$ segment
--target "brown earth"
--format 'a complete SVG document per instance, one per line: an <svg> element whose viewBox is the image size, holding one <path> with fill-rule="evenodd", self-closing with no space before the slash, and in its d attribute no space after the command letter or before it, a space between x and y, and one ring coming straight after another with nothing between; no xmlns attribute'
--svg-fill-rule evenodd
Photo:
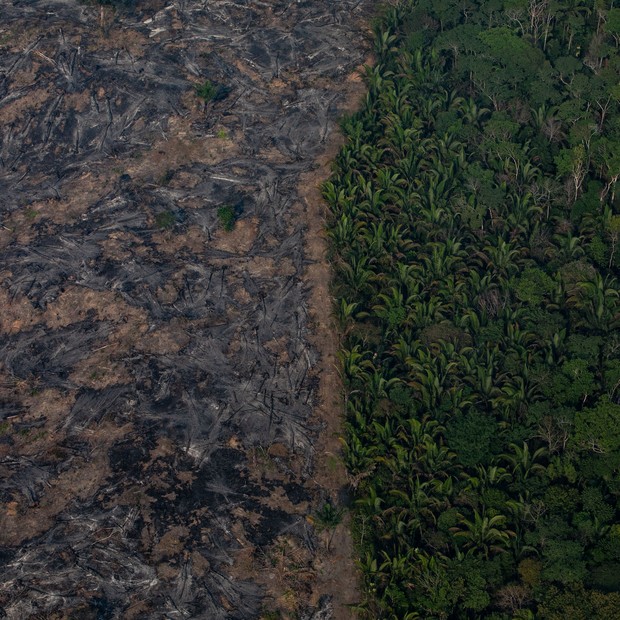
<svg viewBox="0 0 620 620"><path fill-rule="evenodd" d="M316 160L317 168L300 176L300 193L307 223L305 243L306 254L310 261L306 271L306 278L312 288L309 302L312 325L311 341L321 353L319 373L319 398L313 414L325 425L314 447L317 457L313 481L322 492L328 492L330 500L336 504L348 485L348 475L341 457L342 422L340 413L343 409L341 380L339 375L337 358L339 329L333 315L333 300L331 294L331 267L327 260L328 244L325 232L326 211L320 190L321 183L330 176L331 165L342 143L342 136L335 131L327 138L325 152ZM333 533L325 532L323 537L329 537L329 551L320 558L314 594L316 600L322 595L333 595L334 620L348 620L355 617L352 606L360 601L358 571L350 564L354 554L353 543L349 529L350 522L348 515ZM345 98L344 113L352 113L360 106L365 87L360 77L363 66L361 66L346 79L344 92ZM372 59L368 58L365 64L369 64Z"/></svg>

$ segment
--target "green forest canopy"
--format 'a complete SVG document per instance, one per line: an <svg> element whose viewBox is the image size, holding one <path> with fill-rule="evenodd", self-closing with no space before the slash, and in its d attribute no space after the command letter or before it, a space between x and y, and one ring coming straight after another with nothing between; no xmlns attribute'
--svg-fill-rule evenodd
<svg viewBox="0 0 620 620"><path fill-rule="evenodd" d="M617 270L620 263L620 201L616 195L620 169L620 9L607 0L418 0L388 8L375 29L376 65L366 68L367 96L361 111L342 122L347 141L323 190L331 211L329 226L335 275L336 311L342 326L341 368L346 388L346 460L356 490L355 527L367 595L364 607L369 618L463 618L583 620L620 618L620 308Z"/></svg>

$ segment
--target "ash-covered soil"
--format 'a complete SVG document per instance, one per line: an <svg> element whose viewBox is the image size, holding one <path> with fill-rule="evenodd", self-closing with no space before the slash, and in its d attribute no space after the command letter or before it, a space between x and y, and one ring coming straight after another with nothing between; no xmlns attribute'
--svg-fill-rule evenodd
<svg viewBox="0 0 620 620"><path fill-rule="evenodd" d="M162 618L249 619L280 610L282 617L317 618L346 617L333 601L346 601L353 563L336 556L344 576L321 584L320 572L338 550L338 536L330 554L307 518L336 487L315 476L320 430L329 425L316 411L322 371L328 373L312 332L318 322L312 311L308 230L316 236L322 206L301 200L300 175L309 182L350 94L359 92L354 71L364 60L363 12L370 8L364 0L214 0L140 1L120 10L77 1L0 0L0 617L21 620L29 618ZM216 101L203 102L194 88L208 80L218 87ZM237 219L234 229L226 233L217 212L231 206Z"/></svg>

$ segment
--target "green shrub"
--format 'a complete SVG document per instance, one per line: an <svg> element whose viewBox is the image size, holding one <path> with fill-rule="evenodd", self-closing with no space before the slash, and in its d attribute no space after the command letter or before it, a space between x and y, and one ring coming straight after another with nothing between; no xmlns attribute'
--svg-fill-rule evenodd
<svg viewBox="0 0 620 620"><path fill-rule="evenodd" d="M344 511L336 507L329 501L326 501L316 512L313 516L312 520L318 530L320 531L334 528L341 523L343 517Z"/></svg>
<svg viewBox="0 0 620 620"><path fill-rule="evenodd" d="M234 227L236 219L235 209L230 205L226 205L219 208L217 213L219 222L223 229L228 232L232 231Z"/></svg>
<svg viewBox="0 0 620 620"><path fill-rule="evenodd" d="M175 217L173 213L169 211L165 211L156 215L155 220L157 227L163 230L170 229L174 226L175 222Z"/></svg>
<svg viewBox="0 0 620 620"><path fill-rule="evenodd" d="M456 415L448 424L446 430L446 438L451 449L457 453L459 461L464 465L469 466L480 464L488 464L493 455L492 444L498 433L498 426L495 419L479 411L470 411L469 413Z"/></svg>
<svg viewBox="0 0 620 620"><path fill-rule="evenodd" d="M196 94L206 102L214 100L218 92L218 87L209 80L206 80L203 84L199 84L195 85Z"/></svg>
<svg viewBox="0 0 620 620"><path fill-rule="evenodd" d="M527 268L516 284L515 290L517 297L522 301L534 305L540 305L544 300L545 296L549 295L553 290L555 286L553 279L540 269L536 268Z"/></svg>

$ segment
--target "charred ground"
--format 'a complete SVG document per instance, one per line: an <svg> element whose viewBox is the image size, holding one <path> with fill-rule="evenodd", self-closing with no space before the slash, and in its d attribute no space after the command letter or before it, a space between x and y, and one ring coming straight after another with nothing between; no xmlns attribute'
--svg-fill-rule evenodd
<svg viewBox="0 0 620 620"><path fill-rule="evenodd" d="M338 489L340 473L316 465L316 452L334 444L331 435L319 440L321 429L334 430L327 394L334 393L328 338L315 336L327 318L326 267L319 265L321 213L314 187L321 180L336 118L360 87L351 77L364 57L361 2L140 2L119 10L66 0L54 2L2 2L0 29L0 480L1 608L8 618L252 618L276 610L305 617L346 617L342 604L356 600L348 570L334 589L334 565L348 560L346 540L333 546L330 559L306 516ZM194 87L208 81L220 88L217 102L200 100ZM217 212L231 206L237 221L232 232L224 231ZM322 573L329 575L336 598L330 601Z"/></svg>

